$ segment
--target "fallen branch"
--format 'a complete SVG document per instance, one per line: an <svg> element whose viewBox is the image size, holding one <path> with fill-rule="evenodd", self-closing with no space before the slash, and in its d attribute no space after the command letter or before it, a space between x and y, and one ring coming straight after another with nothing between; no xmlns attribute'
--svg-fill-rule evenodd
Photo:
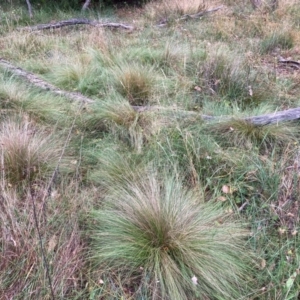
<svg viewBox="0 0 300 300"><path fill-rule="evenodd" d="M295 108L277 112L258 116L246 117L242 119L248 122L258 126L262 126L270 124L275 124L281 122L288 121L292 121L300 119L300 107ZM132 106L137 112L154 111L173 111L187 117L197 117L203 120L208 121L227 121L231 119L231 116L217 116L219 117L204 115L200 115L198 112L178 110L177 108L168 108L157 106Z"/></svg>
<svg viewBox="0 0 300 300"><path fill-rule="evenodd" d="M42 24L20 28L22 30L36 31L41 30L51 29L55 29L67 26L78 25L88 25L96 27L100 27L119 28L129 30L134 30L134 26L124 24L120 23L106 22L93 21L88 19L70 19L68 20L63 20L58 22L45 24Z"/></svg>
<svg viewBox="0 0 300 300"><path fill-rule="evenodd" d="M298 61L290 60L286 60L282 57L280 56L279 55L278 60L279 63L287 65L299 70L300 68L300 63Z"/></svg>
<svg viewBox="0 0 300 300"><path fill-rule="evenodd" d="M204 10L199 12L195 14L186 14L176 20L179 21L180 21L192 19L198 19L202 17L207 14L215 12L223 8L224 6L222 5L215 8ZM155 26L159 27L163 27L167 25L169 21L169 19L168 18L164 18Z"/></svg>
<svg viewBox="0 0 300 300"><path fill-rule="evenodd" d="M74 92L70 92L62 90L47 82L41 79L35 75L11 64L11 63L7 61L2 58L0 58L0 66L1 66L15 75L24 78L30 83L35 86L43 90L50 91L55 94L61 96L63 96L73 101L78 101L86 103L92 103L95 101L91 99L87 97L86 97L80 93Z"/></svg>
<svg viewBox="0 0 300 300"><path fill-rule="evenodd" d="M86 0L82 8L82 11L86 10L89 6L91 1L92 0Z"/></svg>
<svg viewBox="0 0 300 300"><path fill-rule="evenodd" d="M35 75L20 68L15 66L2 58L0 58L0 66L15 75L26 79L30 83L35 86L43 90L50 91L55 94L61 96L65 97L73 101L77 101L85 103L94 103L95 101L87 97L80 93L76 92L70 92L62 90L51 84L47 82ZM197 112L178 109L177 107L148 106L131 106L136 112L141 113L149 111L166 112L173 112L178 116L182 118L194 117L196 120L213 121L227 121L231 119L231 116L221 116L215 117L213 116L203 115ZM300 107L286 110L259 116L253 116L244 118L244 120L255 125L262 126L269 124L275 124L281 122L299 120L300 118Z"/></svg>
<svg viewBox="0 0 300 300"><path fill-rule="evenodd" d="M26 0L27 5L28 9L28 12L31 19L33 17L32 8L30 1L31 0Z"/></svg>
<svg viewBox="0 0 300 300"><path fill-rule="evenodd" d="M182 20L193 19L197 19L201 17L210 13L215 12L223 8L224 6L222 5L220 6L219 6L215 8L209 9L202 11L199 12L195 14L188 14L184 15L179 19Z"/></svg>

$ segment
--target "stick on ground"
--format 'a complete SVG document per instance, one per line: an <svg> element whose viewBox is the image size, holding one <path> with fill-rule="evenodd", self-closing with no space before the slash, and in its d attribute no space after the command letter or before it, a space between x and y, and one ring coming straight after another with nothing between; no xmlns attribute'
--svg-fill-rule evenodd
<svg viewBox="0 0 300 300"><path fill-rule="evenodd" d="M94 21L87 19L71 19L67 20L63 20L58 22L45 24L41 24L33 26L23 27L19 29L21 30L36 31L40 30L53 29L61 28L66 26L83 25L88 25L96 27L121 28L119 29L133 30L136 28L135 27L131 25L121 24L123 23L106 22Z"/></svg>

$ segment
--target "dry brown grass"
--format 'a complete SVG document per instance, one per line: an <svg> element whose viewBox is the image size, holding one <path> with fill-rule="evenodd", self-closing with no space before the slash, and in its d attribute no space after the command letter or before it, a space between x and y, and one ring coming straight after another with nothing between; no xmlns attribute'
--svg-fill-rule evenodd
<svg viewBox="0 0 300 300"><path fill-rule="evenodd" d="M52 196L48 199L50 203L47 211L42 201L47 190L42 186L35 186L31 193L28 189L28 194L20 195L15 189L7 188L1 186L0 217L0 241L1 245L0 262L0 280L1 284L0 291L0 299L13 299L16 297L23 297L23 299L50 299L49 287L46 275L46 268L41 251L39 239L36 224L37 223L41 234L44 251L48 263L49 271L52 281L52 287L55 295L60 295L63 297L71 296L80 283L79 273L83 265L82 255L83 247L80 238L77 221L74 212L71 210L66 211L66 202L63 197L52 192ZM65 213L69 214L69 218L63 220L62 217ZM36 209L37 219L35 219L34 212ZM29 290L31 294L27 294Z"/></svg>
<svg viewBox="0 0 300 300"><path fill-rule="evenodd" d="M1 124L0 129L1 159L1 176L3 183L7 182L12 185L19 185L25 182L32 182L36 179L45 177L49 171L53 170L54 166L58 159L60 154L60 147L58 141L53 139L49 133L40 129L33 124L26 116L24 120L19 120L14 118L6 120ZM53 142L56 146L56 148L50 146Z"/></svg>
<svg viewBox="0 0 300 300"><path fill-rule="evenodd" d="M157 1L151 2L145 6L145 12L150 19L154 20L158 18L177 16L180 16L188 14L194 14L199 12L205 9L206 7L203 0L186 0L182 1L178 0L165 0L161 1Z"/></svg>

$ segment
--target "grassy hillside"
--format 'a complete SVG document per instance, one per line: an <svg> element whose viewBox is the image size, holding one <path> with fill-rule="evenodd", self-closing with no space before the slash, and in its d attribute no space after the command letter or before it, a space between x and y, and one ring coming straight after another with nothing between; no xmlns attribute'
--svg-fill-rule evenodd
<svg viewBox="0 0 300 300"><path fill-rule="evenodd" d="M34 6L34 17L30 20L25 5L0 4L0 253L0 299L135 299L139 300L246 299L298 299L300 286L299 196L300 138L299 121L255 125L244 119L250 116L257 116L300 106L300 71L296 64L280 63L280 59L300 62L300 3L293 0L279 0L279 6L274 10L271 1L264 1L257 10L246 0L230 1L162 0L151 1L143 7L102 8L84 12ZM33 85L1 65L2 58L62 90L80 93L94 101L90 104L71 100ZM78 18L134 25L134 30L83 25L68 26L55 29L31 31L24 27ZM220 10L198 17L192 15L221 6Z"/></svg>

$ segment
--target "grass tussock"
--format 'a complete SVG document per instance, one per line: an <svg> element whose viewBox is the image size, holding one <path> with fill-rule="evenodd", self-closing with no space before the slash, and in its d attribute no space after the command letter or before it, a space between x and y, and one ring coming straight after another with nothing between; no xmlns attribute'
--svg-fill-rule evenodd
<svg viewBox="0 0 300 300"><path fill-rule="evenodd" d="M173 178L160 179L153 175L141 175L137 181L126 184L122 187L118 184L105 199L105 205L103 210L92 212L89 234L92 240L92 261L96 268L104 268L110 272L118 272L123 280L130 274L137 276L136 291L149 289L149 297L157 299L187 299L213 297L238 298L243 295L243 287L248 287L247 278L249 270L248 258L250 253L246 250L245 242L248 232L242 224L232 220L213 204L202 203L196 195L182 187L182 183Z"/></svg>
<svg viewBox="0 0 300 300"><path fill-rule="evenodd" d="M2 180L6 181L13 185L19 185L23 182L32 182L38 178L42 178L47 175L49 171L53 170L59 157L60 151L58 145L58 141L52 140L50 135L39 129L32 123L28 120L20 121L12 119L8 119L1 124L0 129L1 157ZM57 149L49 146L52 142L56 143Z"/></svg>
<svg viewBox="0 0 300 300"><path fill-rule="evenodd" d="M130 104L135 105L144 105L149 102L154 81L154 77L153 76L150 68L146 68L135 64L131 65L130 64L126 64L121 66L116 67L113 71L115 78L115 86L117 90L123 97L127 98Z"/></svg>
<svg viewBox="0 0 300 300"><path fill-rule="evenodd" d="M265 37L261 42L260 46L261 52L262 54L266 54L271 52L277 50L277 52L281 50L286 50L291 49L294 45L294 37L291 31L287 30L286 31L278 32L274 32L271 34Z"/></svg>
<svg viewBox="0 0 300 300"><path fill-rule="evenodd" d="M262 126L253 124L247 120L239 119L232 119L232 120L225 122L218 123L210 127L211 132L217 135L225 144L241 148L250 149L256 147L263 149L267 149L281 147L290 143L296 142L298 133L297 126L284 124L285 125L277 124L273 124Z"/></svg>
<svg viewBox="0 0 300 300"><path fill-rule="evenodd" d="M264 101L264 98L269 96L269 92L268 88L264 86L264 80L258 76L257 72L251 69L246 60L237 53L232 52L225 48L224 49L211 52L203 63L199 65L199 83L203 90L208 95L213 95L222 98L230 105L238 105L241 109L245 109L250 104L254 107Z"/></svg>

